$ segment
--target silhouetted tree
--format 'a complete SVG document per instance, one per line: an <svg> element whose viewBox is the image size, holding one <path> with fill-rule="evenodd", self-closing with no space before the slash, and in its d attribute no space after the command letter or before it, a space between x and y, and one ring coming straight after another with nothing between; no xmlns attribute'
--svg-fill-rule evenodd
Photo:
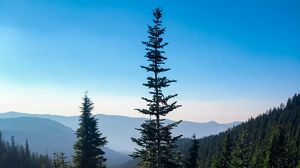
<svg viewBox="0 0 300 168"><path fill-rule="evenodd" d="M199 153L198 155L199 149L199 142L197 138L196 140L196 136L195 133L192 137L192 144L190 148L189 149L189 153L187 161L185 163L185 167L188 168L195 168L199 167L198 161Z"/></svg>
<svg viewBox="0 0 300 168"><path fill-rule="evenodd" d="M25 145L25 149L26 155L30 155L29 144L28 145L28 140L26 138Z"/></svg>
<svg viewBox="0 0 300 168"><path fill-rule="evenodd" d="M97 121L97 119L90 113L93 109L93 104L87 94L84 95L82 106L80 107L82 113L79 120L80 121L79 126L79 127L76 132L77 137L77 141L74 145L75 154L74 159L74 164L75 168L106 168L105 164L106 158L104 158L104 152L101 148L107 143L106 138L107 137L102 137L102 133L98 130Z"/></svg>
<svg viewBox="0 0 300 168"><path fill-rule="evenodd" d="M147 83L144 84L150 91L151 98L141 98L147 102L148 109L136 109L143 114L149 115L150 119L144 122L139 129L141 136L140 138L132 138L133 141L142 148L136 150L131 156L135 158L141 158L141 164L143 167L160 168L166 168L170 167L175 168L181 166L180 155L173 149L176 147L175 143L181 136L172 137L171 130L178 125L181 121L169 124L165 124L162 117L168 115L166 114L181 106L176 103L178 102L167 103L170 99L175 97L177 94L165 96L162 89L168 87L173 82L177 82L174 80L170 80L166 77L162 77L160 74L171 69L162 67L162 66L167 58L163 56L164 52L163 49L168 43L163 42L162 36L165 31L161 24L162 10L158 8L153 10L154 20L153 18L154 26L148 26L149 40L143 43L146 47L146 59L150 62L148 66L140 66L144 69L152 74L151 76L147 78Z"/></svg>

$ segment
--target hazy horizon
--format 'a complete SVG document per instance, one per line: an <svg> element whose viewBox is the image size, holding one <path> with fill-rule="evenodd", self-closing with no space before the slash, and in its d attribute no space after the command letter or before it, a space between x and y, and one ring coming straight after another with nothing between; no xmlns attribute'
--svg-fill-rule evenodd
<svg viewBox="0 0 300 168"><path fill-rule="evenodd" d="M224 120L218 120L218 116L213 119L209 120L200 120L197 118L192 119L189 117L182 116L178 115L178 112L173 112L176 114L171 114L166 117L166 119L175 120L182 120L187 121L200 123L204 123L212 121L222 124L236 122L241 122L246 121L251 117L255 118L259 115L264 113L271 108L280 106L281 103L285 104L287 102L282 102L275 105L272 107L267 108L262 112L254 113L250 116L246 116L247 118L240 120L232 120L228 119L228 121ZM20 111L16 110L0 111L0 114L12 112L22 113L29 114L39 114L54 115L70 117L73 116L77 116L81 114L81 113L78 106L76 112L70 113L62 113L37 111L31 112L33 111ZM132 113L128 115L127 116L125 112L104 112L98 111L96 110L100 108L95 108L92 113L95 115L98 114L108 115L121 116L129 117L142 118L147 118L147 116L142 115L134 111L136 113ZM245 107L240 107L241 112L246 111L248 110L243 108ZM254 104L252 104L245 102L245 105L251 106ZM207 106L209 103L202 102L206 104L202 106ZM113 108L108 107L109 111L111 111ZM262 106L263 104L267 102L260 102ZM227 105L228 107L228 103L222 105ZM115 103L113 101L113 99L111 103ZM194 105L198 105L196 102ZM68 107L73 109L75 109L72 107ZM209 106L208 109L212 109ZM206 111L202 111L203 114ZM219 117L223 118L223 115ZM228 118L230 117L232 116L228 116ZM33 108L28 107L31 109ZM43 108L45 107L40 107ZM229 113L224 113L227 114Z"/></svg>

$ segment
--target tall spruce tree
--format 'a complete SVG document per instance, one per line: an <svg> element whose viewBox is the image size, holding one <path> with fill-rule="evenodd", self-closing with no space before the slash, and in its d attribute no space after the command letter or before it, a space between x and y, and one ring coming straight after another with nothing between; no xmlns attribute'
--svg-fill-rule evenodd
<svg viewBox="0 0 300 168"><path fill-rule="evenodd" d="M188 168L195 168L199 167L198 161L199 153L199 140L197 139L195 133L192 137L192 144L189 150L189 155L185 164L185 167Z"/></svg>
<svg viewBox="0 0 300 168"><path fill-rule="evenodd" d="M148 109L135 109L144 114L149 116L149 120L145 121L138 130L142 133L140 138L132 138L133 141L142 148L136 150L131 156L135 158L141 158L141 164L143 167L156 168L175 168L181 166L180 155L174 148L176 147L175 142L182 136L172 136L171 130L178 125L181 121L169 124L165 123L163 118L166 114L181 106L176 103L178 102L167 103L170 99L175 97L177 94L165 96L162 89L168 87L172 82L176 82L176 80L171 80L164 76L161 76L162 73L171 69L162 66L167 58L163 55L164 53L163 48L169 43L163 42L162 36L165 31L161 24L162 11L159 7L153 10L154 17L153 22L154 24L148 27L149 40L143 43L146 47L146 59L150 62L148 66L140 66L144 69L152 74L151 76L147 78L147 83L143 84L150 90L151 99L143 97L141 98L147 102Z"/></svg>
<svg viewBox="0 0 300 168"><path fill-rule="evenodd" d="M76 132L77 137L77 141L74 145L75 155L73 159L74 159L74 164L75 168L106 168L105 163L106 159L104 156L104 152L101 148L107 143L106 139L107 138L102 136L102 134L98 129L97 123L97 119L90 113L93 109L93 104L87 94L84 95L82 106L80 107L82 113L79 120L80 121L79 126L79 127Z"/></svg>

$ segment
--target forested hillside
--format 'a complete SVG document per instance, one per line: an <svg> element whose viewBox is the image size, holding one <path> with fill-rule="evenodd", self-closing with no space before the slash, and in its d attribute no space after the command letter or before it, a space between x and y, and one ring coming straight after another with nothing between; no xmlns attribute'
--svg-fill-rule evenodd
<svg viewBox="0 0 300 168"><path fill-rule="evenodd" d="M287 167L300 168L300 108L300 94L297 94L287 101L286 105L280 105L279 107L268 110L265 114L260 115L255 118L251 118L247 121L235 127L217 135L210 136L199 139L199 151L198 166L202 168L219 167L225 168L228 167L240 167L240 166L257 168L266 167L282 167L289 168ZM189 139L182 139L178 142L180 150L188 157L188 150L187 146L191 144Z"/></svg>
<svg viewBox="0 0 300 168"><path fill-rule="evenodd" d="M14 138L15 137L11 137L11 141L9 142L5 141L2 137L2 133L0 131L0 167L3 168L42 168L40 167L46 168L50 168L51 166L51 160L49 156L32 153L29 148L28 142L26 140L25 145L26 146L20 145L15 143Z"/></svg>

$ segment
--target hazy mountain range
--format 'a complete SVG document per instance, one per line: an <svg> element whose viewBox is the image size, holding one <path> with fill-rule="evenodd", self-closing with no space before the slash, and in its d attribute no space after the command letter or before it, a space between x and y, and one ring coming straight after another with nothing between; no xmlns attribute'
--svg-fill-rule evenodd
<svg viewBox="0 0 300 168"><path fill-rule="evenodd" d="M50 156L54 152L64 151L70 158L73 152L72 148L75 141L75 131L78 127L78 116L63 116L43 114L33 114L13 112L8 112L6 113L0 113L0 130L3 134L4 138L8 139L12 136L14 136L17 143L24 144L26 139L28 139L30 147L34 152L43 153L47 151ZM131 142L131 137L139 137L139 132L133 128L138 128L141 123L146 119L142 118L136 118L121 116L97 114L96 117L99 123L99 128L108 141L108 145L105 149L109 165L116 165L126 161L130 158L126 155L135 149L136 145ZM181 134L185 137L190 137L195 133L198 137L202 137L218 133L238 124L240 122L235 122L227 124L220 124L216 122L199 123L183 121L178 128L174 129L173 134L177 135ZM171 122L169 119L165 122Z"/></svg>
<svg viewBox="0 0 300 168"><path fill-rule="evenodd" d="M43 118L33 117L19 117L15 118L0 118L0 130L2 133L4 139L10 140L13 135L17 144L25 144L26 139L28 140L31 151L36 152L42 154L47 154L51 156L55 152L64 152L68 156L68 160L72 159L73 151L73 145L75 141L75 132L70 128L62 124L52 120ZM104 149L106 158L108 158L107 165L111 167L124 163L130 159L126 154L122 154L105 147Z"/></svg>
<svg viewBox="0 0 300 168"><path fill-rule="evenodd" d="M131 141L131 137L139 137L139 132L134 129L139 127L141 123L146 119L142 118L136 118L123 116L111 115L97 114L96 117L98 119L99 127L103 135L107 137L109 142L108 147L114 150L117 150L124 153L128 153L134 150L135 145ZM213 121L205 123L199 123L193 122L183 121L178 128L175 128L173 134L176 135L182 134L184 138L185 137L191 137L195 133L198 138L218 133L227 129L240 122L235 122L227 124L220 124ZM6 118L29 117L35 117L49 119L55 121L64 125L75 131L78 127L78 116L63 116L43 114L33 114L13 112L9 112L5 113L0 113L0 118ZM169 119L167 122L171 122Z"/></svg>

